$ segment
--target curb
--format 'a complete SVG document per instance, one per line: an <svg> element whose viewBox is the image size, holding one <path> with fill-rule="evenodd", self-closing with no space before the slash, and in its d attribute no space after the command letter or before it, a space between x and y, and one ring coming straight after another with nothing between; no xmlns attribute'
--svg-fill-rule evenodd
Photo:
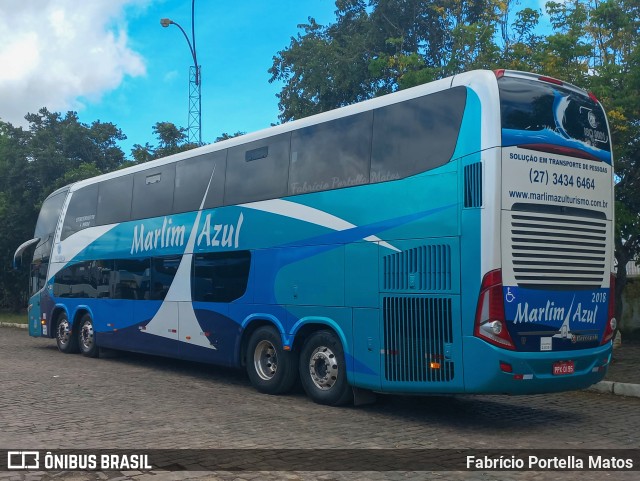
<svg viewBox="0 0 640 481"><path fill-rule="evenodd" d="M0 322L0 327L10 327L24 329L28 329L28 324L16 323L14 323Z"/></svg>
<svg viewBox="0 0 640 481"><path fill-rule="evenodd" d="M619 395L624 396L640 398L640 384L625 383L609 381L602 381L588 388L587 391Z"/></svg>

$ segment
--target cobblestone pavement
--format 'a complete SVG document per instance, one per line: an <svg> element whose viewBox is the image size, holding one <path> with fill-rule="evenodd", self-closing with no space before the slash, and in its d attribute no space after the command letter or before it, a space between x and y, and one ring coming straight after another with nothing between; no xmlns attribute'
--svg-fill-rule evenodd
<svg viewBox="0 0 640 481"><path fill-rule="evenodd" d="M627 341L623 340L622 344L614 349L611 363L605 379L609 381L636 384L640 384L640 341L636 340Z"/></svg>
<svg viewBox="0 0 640 481"><path fill-rule="evenodd" d="M119 449L300 448L325 449L406 448L504 449L506 454L517 448L574 449L640 449L640 399L586 392L515 397L501 396L443 396L421 397L380 396L376 404L355 408L333 408L316 405L299 392L286 396L269 396L256 393L243 373L204 365L126 353L105 360L58 353L53 340L30 338L23 329L0 328L0 449ZM103 480L142 480L146 481L286 479L290 480L429 479L517 480L556 479L602 480L638 479L638 472L399 472L395 471L379 472L215 472L151 471L61 472L0 472L0 481L59 479L78 481Z"/></svg>

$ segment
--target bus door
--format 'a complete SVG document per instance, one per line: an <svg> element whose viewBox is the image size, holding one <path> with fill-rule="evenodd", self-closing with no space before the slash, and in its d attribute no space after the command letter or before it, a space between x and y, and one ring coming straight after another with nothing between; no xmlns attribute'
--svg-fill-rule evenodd
<svg viewBox="0 0 640 481"><path fill-rule="evenodd" d="M46 324L41 324L41 290L46 282L46 278L48 263L40 262L33 262L30 268L30 296L27 315L28 316L29 334L36 337L49 335Z"/></svg>

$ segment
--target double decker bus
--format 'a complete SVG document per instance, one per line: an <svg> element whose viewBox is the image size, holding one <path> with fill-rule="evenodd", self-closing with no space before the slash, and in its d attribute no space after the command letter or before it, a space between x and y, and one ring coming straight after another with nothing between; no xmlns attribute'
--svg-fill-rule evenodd
<svg viewBox="0 0 640 481"><path fill-rule="evenodd" d="M287 393L298 379L313 401L333 405L371 400L370 393L541 393L583 388L601 380L607 371L616 324L613 314L613 169L608 124L602 107L593 95L557 79L527 73L503 70L470 72L79 182L53 192L43 204L33 238L17 248L16 261L28 246L35 245L30 277L29 334L55 339L60 352L96 357L102 349L127 350L246 369L252 384L262 393Z"/></svg>

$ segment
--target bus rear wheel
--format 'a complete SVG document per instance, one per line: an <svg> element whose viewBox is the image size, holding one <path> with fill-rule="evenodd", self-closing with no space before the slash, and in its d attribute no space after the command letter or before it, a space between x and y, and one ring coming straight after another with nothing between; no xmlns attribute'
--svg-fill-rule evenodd
<svg viewBox="0 0 640 481"><path fill-rule="evenodd" d="M79 349L82 354L87 357L94 358L98 356L99 350L95 340L95 333L91 316L88 314L84 314L79 323L78 342Z"/></svg>
<svg viewBox="0 0 640 481"><path fill-rule="evenodd" d="M322 330L314 333L305 341L301 353L299 367L301 382L306 393L316 403L335 406L343 405L352 400L352 393L346 379L346 364L344 358L344 352L340 341L332 331Z"/></svg>
<svg viewBox="0 0 640 481"><path fill-rule="evenodd" d="M57 316L56 327L56 341L59 351L66 354L74 353L78 352L77 334L70 323L66 312L62 312Z"/></svg>
<svg viewBox="0 0 640 481"><path fill-rule="evenodd" d="M257 329L251 336L248 343L246 365L248 375L252 384L258 391L268 394L280 394L290 391L296 381L297 375L297 357L292 351L284 351L279 331L266 325Z"/></svg>

